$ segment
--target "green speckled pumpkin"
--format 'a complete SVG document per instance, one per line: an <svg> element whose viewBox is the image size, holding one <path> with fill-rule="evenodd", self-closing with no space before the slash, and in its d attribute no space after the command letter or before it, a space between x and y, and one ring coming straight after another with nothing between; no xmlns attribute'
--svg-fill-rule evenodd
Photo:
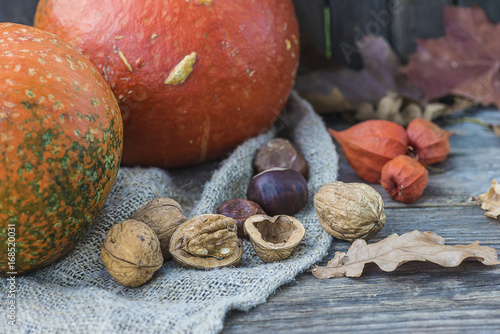
<svg viewBox="0 0 500 334"><path fill-rule="evenodd" d="M118 105L110 88L88 60L80 53L53 34L28 26L9 23L0 23L0 255L0 276L6 276L12 273L23 274L49 265L70 251L79 239L84 235L103 206L115 182L122 154L122 121Z"/></svg>

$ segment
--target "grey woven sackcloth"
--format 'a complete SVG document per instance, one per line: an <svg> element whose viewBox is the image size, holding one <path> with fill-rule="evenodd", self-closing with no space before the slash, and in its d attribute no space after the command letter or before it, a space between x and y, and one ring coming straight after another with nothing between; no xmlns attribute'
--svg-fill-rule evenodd
<svg viewBox="0 0 500 334"><path fill-rule="evenodd" d="M7 325L7 291L9 284L5 278L1 279L0 333L216 333L222 330L225 315L231 310L248 310L262 303L282 285L288 283L326 255L332 239L322 228L318 222L313 203L313 196L322 184L337 180L338 158L334 145L321 117L293 91L283 113L271 129L243 143L224 160L174 171L167 171L156 168L121 168L115 185L103 209L86 235L68 255L52 265L34 273L16 278L16 327ZM255 253L249 241L244 240L244 253L240 266L207 270L185 269L171 260L166 262L148 283L136 288L124 287L112 279L100 260L100 249L105 236L111 226L127 218L137 208L157 197L169 197L181 203L187 217L216 212L217 207L226 200L233 198L245 198L247 185L252 175L252 160L257 149L274 136L283 136L293 141L301 150L309 165L310 175L308 180L309 200L305 208L294 216L305 226L306 236L285 261L265 264Z"/></svg>

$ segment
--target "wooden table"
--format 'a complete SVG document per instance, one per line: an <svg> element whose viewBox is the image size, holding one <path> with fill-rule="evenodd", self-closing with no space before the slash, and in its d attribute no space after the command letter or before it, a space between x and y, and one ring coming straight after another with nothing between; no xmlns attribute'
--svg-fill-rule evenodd
<svg viewBox="0 0 500 334"><path fill-rule="evenodd" d="M445 268L431 263L419 262L406 263L393 272L384 272L374 265L367 265L362 276L358 278L317 279L308 271L297 276L295 281L281 288L265 303L247 312L234 311L226 316L223 333L349 333L353 332L404 333L430 332L435 333L500 333L500 266L487 266L471 260L455 268ZM435 232L445 238L448 245L468 244L478 240L480 244L500 250L500 221L486 217L478 204L470 198L487 191L493 179L500 181L500 138L491 131L477 124L465 122L445 125L445 129L457 131L450 139L451 153L445 161L436 165L442 172L430 171L428 185L422 198L410 205L398 203L389 198L380 185L373 185L383 196L387 218L386 225L370 243L378 241L393 233L401 234L415 230ZM346 182L362 182L341 155L340 162L339 180ZM500 112L495 110L476 112L469 116L492 123L500 123ZM346 251L351 243L344 241L334 240L328 255L318 264L323 265L332 258L335 251ZM325 117L326 123L335 129L343 129L347 125L334 121L333 117Z"/></svg>

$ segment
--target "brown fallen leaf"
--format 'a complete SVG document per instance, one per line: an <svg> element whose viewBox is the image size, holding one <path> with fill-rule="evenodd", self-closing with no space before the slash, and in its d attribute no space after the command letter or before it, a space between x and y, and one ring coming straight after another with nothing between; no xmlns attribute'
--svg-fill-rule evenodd
<svg viewBox="0 0 500 334"><path fill-rule="evenodd" d="M498 184L496 180L493 180L490 187L488 192L478 196L477 200L482 203L481 208L485 210L489 210L484 214L487 216L496 219L498 219L500 215L500 184Z"/></svg>
<svg viewBox="0 0 500 334"><path fill-rule="evenodd" d="M440 38L424 40L416 39L417 51L409 57L409 62L407 66L402 68L402 72L408 76L411 82L423 88L425 92L426 102L449 95L457 95L466 97L484 105L495 104L500 108L500 41L497 37L500 33L500 24L492 25L483 9L479 6L469 7L459 7L445 6L443 13L443 24L446 36Z"/></svg>
<svg viewBox="0 0 500 334"><path fill-rule="evenodd" d="M413 231L402 235L393 234L375 244L367 245L365 240L361 239L354 241L347 252L336 252L333 259L324 267L318 266L312 270L312 274L317 278L358 277L362 274L365 264L370 263L375 263L384 271L388 272L393 271L402 264L412 261L426 261L435 263L444 267L456 267L465 259L475 259L486 265L499 265L497 250L486 246L480 246L478 241L468 245L445 245L445 239L432 232Z"/></svg>
<svg viewBox="0 0 500 334"><path fill-rule="evenodd" d="M423 91L418 87L411 85L406 77L399 72L401 62L386 40L379 36L367 35L356 42L356 46L362 56L364 65L363 70L355 70L324 59L324 56L309 51L302 56L303 71L298 74L295 87L299 94L310 102L318 113L349 111L357 109L360 104L366 102L376 105L390 91L410 100L419 101L423 99Z"/></svg>

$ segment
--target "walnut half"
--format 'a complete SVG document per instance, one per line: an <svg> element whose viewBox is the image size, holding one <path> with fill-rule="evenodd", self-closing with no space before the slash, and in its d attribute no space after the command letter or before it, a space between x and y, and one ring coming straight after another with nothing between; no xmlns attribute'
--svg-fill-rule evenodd
<svg viewBox="0 0 500 334"><path fill-rule="evenodd" d="M174 260L185 267L200 269L208 269L233 265L237 265L240 261L243 253L242 241L237 236L237 228L233 219L219 214L204 214L190 219L179 226L172 236L170 243L170 252Z"/></svg>
<svg viewBox="0 0 500 334"><path fill-rule="evenodd" d="M272 217L265 215L255 215L248 218L244 224L245 231L249 237L252 245L257 255L265 262L274 262L283 260L290 256L295 246L299 244L305 235L305 230L302 224L296 218L286 215L279 215Z"/></svg>

